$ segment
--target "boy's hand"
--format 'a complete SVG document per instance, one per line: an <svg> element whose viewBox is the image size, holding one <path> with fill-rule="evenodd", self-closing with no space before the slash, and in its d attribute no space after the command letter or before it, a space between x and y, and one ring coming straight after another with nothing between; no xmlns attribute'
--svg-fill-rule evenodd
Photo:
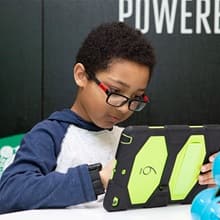
<svg viewBox="0 0 220 220"><path fill-rule="evenodd" d="M218 154L216 153L212 155L209 158L209 163L203 165L201 169L202 174L199 175L199 184L204 185L209 185L209 187L215 186L215 182L212 175L212 164L216 155Z"/></svg>
<svg viewBox="0 0 220 220"><path fill-rule="evenodd" d="M112 171L114 167L115 161L116 160L111 160L113 161L108 162L108 164L106 164L106 166L102 168L103 169L99 172L103 186L106 190L108 182L112 174Z"/></svg>

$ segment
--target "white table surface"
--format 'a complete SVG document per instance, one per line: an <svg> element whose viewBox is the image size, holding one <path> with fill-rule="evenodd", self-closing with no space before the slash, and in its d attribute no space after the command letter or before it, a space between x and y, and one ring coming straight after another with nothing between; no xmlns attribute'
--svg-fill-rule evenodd
<svg viewBox="0 0 220 220"><path fill-rule="evenodd" d="M87 208L83 208L77 207L79 208L65 209L49 209L33 210L16 212L8 214L4 214L0 215L0 220L118 220L116 219L125 220L191 220L190 205L170 205L165 207L155 208L147 208L131 210L112 212L108 212L101 206Z"/></svg>

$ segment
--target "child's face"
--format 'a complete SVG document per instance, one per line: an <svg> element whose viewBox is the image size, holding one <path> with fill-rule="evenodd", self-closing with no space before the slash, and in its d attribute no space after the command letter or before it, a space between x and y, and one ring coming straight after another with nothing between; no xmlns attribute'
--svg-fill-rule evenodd
<svg viewBox="0 0 220 220"><path fill-rule="evenodd" d="M92 122L98 126L104 128L110 128L114 125L125 120L134 113L128 109L128 103L127 103L120 107L115 107L110 105L106 103L107 94L97 85L97 83L91 80L87 80L87 82L80 89L75 103L72 109L78 113L81 117L88 121ZM96 78L106 86L107 86L110 91L118 93L125 96L129 98L139 97L143 95L147 86L149 79L149 68L143 65L133 62L125 60L117 60L112 62L107 70L101 71L96 74Z"/></svg>

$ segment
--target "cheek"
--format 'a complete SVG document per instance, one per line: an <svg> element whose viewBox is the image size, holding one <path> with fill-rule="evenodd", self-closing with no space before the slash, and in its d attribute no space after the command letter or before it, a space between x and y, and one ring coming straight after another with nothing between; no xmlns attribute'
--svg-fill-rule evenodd
<svg viewBox="0 0 220 220"><path fill-rule="evenodd" d="M106 103L105 101L106 99L104 95L102 96L101 94L93 92L92 90L88 96L87 96L85 100L86 104L85 107L86 105L87 111L88 111L94 115L98 115L97 116L101 114L102 115L106 109Z"/></svg>
<svg viewBox="0 0 220 220"><path fill-rule="evenodd" d="M94 113L92 114L98 115L103 114L104 110L105 112L106 106L105 102L99 99L95 100L93 99L92 101L91 99L87 101L89 102L88 105L92 111Z"/></svg>

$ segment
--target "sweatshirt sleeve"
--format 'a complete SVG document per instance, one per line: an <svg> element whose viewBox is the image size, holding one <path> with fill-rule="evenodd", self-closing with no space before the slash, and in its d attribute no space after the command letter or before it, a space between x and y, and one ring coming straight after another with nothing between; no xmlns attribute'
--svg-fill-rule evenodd
<svg viewBox="0 0 220 220"><path fill-rule="evenodd" d="M13 211L42 208L61 208L86 202L95 200L96 199L88 169L88 165L86 164L71 168L65 174L54 171L56 167L57 156L60 151L60 145L64 135L63 128L53 125L53 122L47 122L46 127L44 121L43 125L36 126L33 130L26 134L16 155L14 162L6 169L1 178L0 183L0 213L4 213Z"/></svg>

